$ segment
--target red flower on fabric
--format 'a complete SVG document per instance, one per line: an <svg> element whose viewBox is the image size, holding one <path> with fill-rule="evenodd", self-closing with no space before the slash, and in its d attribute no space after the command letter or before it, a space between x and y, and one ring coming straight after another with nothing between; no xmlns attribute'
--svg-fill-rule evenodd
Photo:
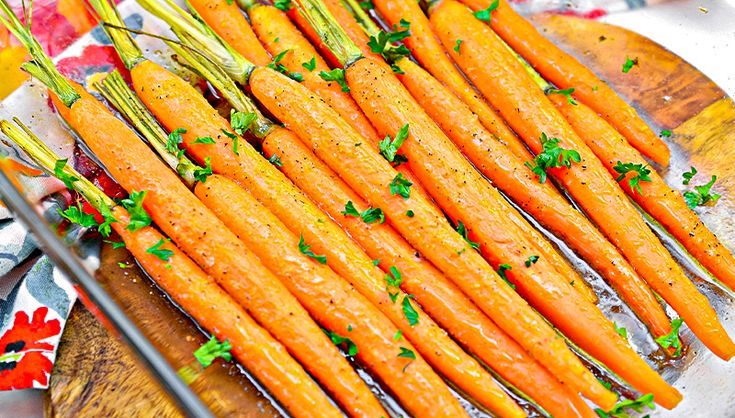
<svg viewBox="0 0 735 418"><path fill-rule="evenodd" d="M29 320L28 314L23 311L16 312L14 324L0 339L0 390L31 388L34 381L44 386L48 384L48 379L54 363L43 353L54 350L54 345L42 341L48 338L59 334L61 329L59 319L54 319L50 321L45 320L48 311L48 307L40 307L33 314L33 318Z"/></svg>

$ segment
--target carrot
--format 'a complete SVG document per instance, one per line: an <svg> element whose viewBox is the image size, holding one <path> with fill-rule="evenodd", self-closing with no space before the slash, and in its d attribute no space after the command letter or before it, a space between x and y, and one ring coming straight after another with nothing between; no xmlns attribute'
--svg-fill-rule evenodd
<svg viewBox="0 0 735 418"><path fill-rule="evenodd" d="M245 17L240 11L237 5L231 0L186 0L187 6L194 11L221 37L234 49L249 61L259 65L266 65L270 63L271 59L267 51L261 47L253 30Z"/></svg>
<svg viewBox="0 0 735 418"><path fill-rule="evenodd" d="M360 136L339 118L333 111L314 100L302 86L276 73L257 69L251 74L250 87L261 103L315 149L318 155L340 174L353 189L360 192L372 204L381 208L406 238L449 276L462 283L461 288L473 297L474 301L519 342L523 341L534 356L541 357L546 365L553 364L562 381L588 393L605 407L612 407L616 397L604 389L555 335L552 329L541 322L540 318L497 275L478 254L467 250L467 244L440 216L430 209L430 203L417 194L405 200L391 195L388 186L396 177L396 171L374 150L354 145L363 141ZM386 66L367 59L358 59L346 71L349 84L355 68L371 65L384 71ZM381 91L380 96L370 96L386 105L385 100L394 97L395 91ZM384 74L365 74L371 81L380 81ZM411 209L418 215L410 219L404 215ZM354 46L350 50L351 56L362 56ZM340 41L349 42L345 33L338 33ZM352 88L353 97L361 104L355 92L364 90ZM420 207L410 207L407 202L420 203ZM326 42L334 41L329 37L324 36ZM426 236L434 237L428 244Z"/></svg>
<svg viewBox="0 0 735 418"><path fill-rule="evenodd" d="M490 28L475 19L467 8L453 1L446 1L433 10L431 18L435 29L444 43L461 36L470 53L451 55L470 78L485 90L487 96L534 151L542 152L541 133L551 138L560 138L560 147L577 150L581 161L566 168L549 169L549 173L559 181L655 291L674 308L699 338L718 356L728 359L735 355L735 345L727 335L707 300L694 286L642 219L640 215L626 198L623 192L599 161L525 72L523 67ZM671 398L657 397L657 402L664 402ZM464 19L460 28L454 19ZM501 86L514 86L500 90ZM493 63L491 70L487 63Z"/></svg>
<svg viewBox="0 0 735 418"><path fill-rule="evenodd" d="M509 147L519 158L530 159L531 155L523 143L508 127L502 119L472 86L447 56L447 52L432 31L430 23L417 2L410 1L372 0L375 6L388 23L397 27L402 20L410 22L410 36L403 40L404 44L410 49L414 56L421 64L425 68L452 91L476 114L480 121L489 131L498 136L501 142Z"/></svg>
<svg viewBox="0 0 735 418"><path fill-rule="evenodd" d="M160 250L170 252L168 259L163 260L148 250L165 241L165 237L153 227L148 226L132 231L128 228L130 224L130 216L124 208L117 206L90 182L68 166L63 171L77 179L71 184L102 214L106 208L116 220L110 225L120 236L126 247L134 256L148 274L190 315L205 329L210 330L220 341L227 340L232 344L232 355L266 387L286 409L296 415L315 416L307 412L313 408L330 407L329 402L318 387L302 368L288 353L285 348L262 328L198 266L178 248L170 243L161 244ZM55 162L58 158L51 150L22 125L26 133L21 132L5 121L0 121L1 129L48 171L53 175Z"/></svg>
<svg viewBox="0 0 735 418"><path fill-rule="evenodd" d="M735 289L735 259L730 252L687 205L680 192L670 188L654 169L649 172L650 181L640 181L640 193L631 187L629 180L635 173L619 183L628 195L655 219L659 222L706 268L716 277L732 289ZM557 95L549 95L550 99L584 141L600 159L611 174L616 177L620 175L614 168L618 162L638 164L645 167L647 163L637 150L630 146L616 130L590 108L581 103L577 106L570 105L564 98Z"/></svg>
<svg viewBox="0 0 735 418"><path fill-rule="evenodd" d="M319 75L323 72L329 72L330 68L310 43L288 19L282 11L272 6L258 4L247 9L254 28L260 40L272 55L276 56L280 53L287 51L279 61L290 71L302 74L304 85L317 94L329 105L339 113L355 130L366 138L375 148L382 139L349 94L342 89L336 82L325 80ZM407 165L402 165L397 168L404 176L417 185L417 190L422 188ZM310 70L304 67L304 63L309 64L313 58L314 67ZM421 190L426 196L426 192Z"/></svg>
<svg viewBox="0 0 735 418"><path fill-rule="evenodd" d="M663 309L646 283L635 272L629 264L595 227L579 212L568 203L549 182L541 184L523 162L498 143L497 138L487 131L476 119L469 109L429 74L411 61L401 59L397 64L405 73L399 77L418 102L481 172L520 206L566 242L612 285L625 301L649 328L656 338L671 333L670 322ZM566 272L566 277L575 277Z"/></svg>
<svg viewBox="0 0 735 418"><path fill-rule="evenodd" d="M343 214L347 202L352 202L357 211L362 213L368 209L368 205L302 143L292 136L278 135L269 137L263 142L263 150L268 155L278 155L282 164L280 168L365 249L369 256L380 260L380 265L388 272L392 266L400 272L402 280L401 287L408 293L412 294L430 315L458 341L504 378L523 391L554 416L573 417L595 417L594 412L576 395L572 394L485 315L452 283L437 270L429 261L422 257L388 224L366 223L360 218Z"/></svg>
<svg viewBox="0 0 735 418"><path fill-rule="evenodd" d="M195 194L246 243L267 266L281 278L289 289L313 315L316 320L340 336L348 338L355 344L356 356L384 382L411 413L418 416L437 416L453 410L453 406L434 402L438 394L440 399L451 399L451 395L444 383L408 341L394 341L397 329L380 311L344 280L327 267L299 252L299 237L290 232L280 220L234 182L224 177L214 175L196 186ZM519 407L506 395L505 400L510 409L503 416L524 416ZM398 356L403 352L411 352L414 359Z"/></svg>
<svg viewBox="0 0 735 418"><path fill-rule="evenodd" d="M668 166L670 152L666 144L654 134L646 123L637 113L634 108L627 103L612 89L589 69L545 37L529 22L516 12L505 0L501 0L497 8L491 15L491 22L493 30L545 77L562 89L575 88L574 93L585 103L601 115L623 135L629 143L649 158L662 166ZM475 11L486 9L492 4L492 0L460 0Z"/></svg>

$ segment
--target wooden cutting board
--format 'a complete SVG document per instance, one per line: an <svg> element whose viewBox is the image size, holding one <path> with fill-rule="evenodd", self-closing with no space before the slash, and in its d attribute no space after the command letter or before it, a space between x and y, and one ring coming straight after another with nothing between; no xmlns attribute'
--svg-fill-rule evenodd
<svg viewBox="0 0 735 418"><path fill-rule="evenodd" d="M719 147L728 136L734 140L735 106L722 90L693 67L655 43L630 31L599 22L555 15L544 15L533 18L543 31L599 74L648 117L655 130L674 130L674 140L699 167L707 168L708 161L733 161L735 147ZM67 323L46 397L47 416L105 417L130 416L172 417L179 416L172 404L147 374L140 368L117 340L81 305L77 303ZM176 367L185 367L192 386L218 416L278 416L277 412L233 366L221 362L205 371L198 367L191 354L205 339L186 317L176 310L139 271L125 250L113 250L105 246L102 255L102 266L98 274L101 282L121 299L123 304L136 313L135 319ZM717 174L727 181L719 186L735 192L735 169L731 164L727 173L720 165ZM704 214L705 220L720 236L733 237L732 231L720 231L727 226L716 224L716 214ZM620 70L627 57L638 57L639 65L626 74ZM120 269L118 262L130 263L131 269Z"/></svg>

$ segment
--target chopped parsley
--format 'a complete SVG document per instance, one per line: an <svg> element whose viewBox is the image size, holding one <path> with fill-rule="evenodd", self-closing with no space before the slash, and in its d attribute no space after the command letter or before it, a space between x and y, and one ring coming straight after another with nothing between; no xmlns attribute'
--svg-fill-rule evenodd
<svg viewBox="0 0 735 418"><path fill-rule="evenodd" d="M524 263L526 267L531 267L531 265L536 263L539 259L540 257L537 255L531 255L533 256L529 256L529 258Z"/></svg>
<svg viewBox="0 0 735 418"><path fill-rule="evenodd" d="M685 171L682 175L684 179L682 183L685 185L689 185L690 182L694 176L698 173L697 169L693 166L690 166L690 171L686 172Z"/></svg>
<svg viewBox="0 0 735 418"><path fill-rule="evenodd" d="M286 66L281 63L280 62L287 53L292 50L288 49L281 52L274 57L271 63L266 66L298 82L303 82L303 77L300 73L296 72L292 72L288 70Z"/></svg>
<svg viewBox="0 0 735 418"><path fill-rule="evenodd" d="M414 217L415 216L414 211L410 210L409 209L406 213L406 216L410 218Z"/></svg>
<svg viewBox="0 0 735 418"><path fill-rule="evenodd" d="M180 156L181 151L178 146L183 142L182 134L188 133L186 128L177 128L168 135L168 139L165 147L168 152L175 155Z"/></svg>
<svg viewBox="0 0 735 418"><path fill-rule="evenodd" d="M132 191L128 198L122 200L121 203L123 207L127 210L130 216L130 222L126 229L132 232L136 231L151 224L152 220L146 211L143 207L143 201L148 191Z"/></svg>
<svg viewBox="0 0 735 418"><path fill-rule="evenodd" d="M394 341L399 341L399 340L403 339L403 335L401 330L399 328L394 335L393 338Z"/></svg>
<svg viewBox="0 0 735 418"><path fill-rule="evenodd" d="M480 244L475 242L471 241L468 236L468 231L466 227L462 221L458 219L456 229L457 233L458 232L471 248L476 249L480 248Z"/></svg>
<svg viewBox="0 0 735 418"><path fill-rule="evenodd" d="M419 321L419 317L418 313L411 304L409 295L403 297L403 299L401 304L403 312L405 316L408 321L410 326L415 326Z"/></svg>
<svg viewBox="0 0 735 418"><path fill-rule="evenodd" d="M279 156L275 153L273 153L268 159L269 162L274 165L278 167L282 167L283 165L281 160Z"/></svg>
<svg viewBox="0 0 735 418"><path fill-rule="evenodd" d="M205 183L208 177L212 175L213 173L211 165L211 158L206 156L205 161L205 168L200 167L196 167L193 171L193 175L196 180L202 183Z"/></svg>
<svg viewBox="0 0 735 418"><path fill-rule="evenodd" d="M628 179L628 182L632 190L636 191L639 195L643 195L640 186L640 182L643 181L650 182L651 180L650 176L651 172L650 168L645 164L623 163L619 160L612 169L621 174L616 179L617 182L623 181L628 173L635 172L636 174Z"/></svg>
<svg viewBox="0 0 735 418"><path fill-rule="evenodd" d="M311 250L311 246L305 244L303 234L301 234L300 239L298 244L300 252L305 255L315 260L321 264L326 264L327 260L326 256L322 255L317 255Z"/></svg>
<svg viewBox="0 0 735 418"><path fill-rule="evenodd" d="M98 226L98 232L104 237L108 237L112 231L111 230L111 224L118 221L112 216L110 209L105 205L100 206L100 213L103 218L103 222Z"/></svg>
<svg viewBox="0 0 735 418"><path fill-rule="evenodd" d="M77 224L83 227L88 228L94 227L98 225L93 214L87 213L83 210L82 204L79 200L76 206L69 206L66 210L62 211L59 208L59 214L65 219L72 223Z"/></svg>
<svg viewBox="0 0 735 418"><path fill-rule="evenodd" d="M212 336L210 340L204 344L193 353L195 357L204 368L208 367L213 363L215 359L220 358L228 362L232 360L232 355L230 351L232 347L231 343L226 339L224 342L220 343L215 336Z"/></svg>
<svg viewBox="0 0 735 418"><path fill-rule="evenodd" d="M350 338L344 337L332 331L322 328L323 332L330 338L333 343L338 346L344 343L347 347L348 355L352 357L356 356L358 353L358 348L354 342Z"/></svg>
<svg viewBox="0 0 735 418"><path fill-rule="evenodd" d="M123 242L117 242L108 240L104 240L102 241L111 245L113 249L116 249L125 248L125 243Z"/></svg>
<svg viewBox="0 0 735 418"><path fill-rule="evenodd" d="M221 132L226 136L231 139L232 139L232 144L233 152L234 154L239 156L239 152L238 148L239 142L239 137L235 134L224 129L221 129Z"/></svg>
<svg viewBox="0 0 735 418"><path fill-rule="evenodd" d="M54 173L55 177L62 181L68 189L74 189L74 183L80 179L72 175L67 174L64 169L69 159L60 159L55 162Z"/></svg>
<svg viewBox="0 0 735 418"><path fill-rule="evenodd" d="M395 167L409 160L405 156L397 154L400 148L408 137L409 133L409 124L403 125L392 140L389 134L384 139L379 142L379 148L381 155Z"/></svg>
<svg viewBox="0 0 735 418"><path fill-rule="evenodd" d="M721 195L716 193L712 193L711 189L716 181L718 176L712 175L710 182L704 185L694 186L695 191L685 191L683 195L688 207L691 209L701 206L709 204L713 205L720 199Z"/></svg>
<svg viewBox="0 0 735 418"><path fill-rule="evenodd" d="M215 140L213 138L209 137L198 137L200 138L196 138L192 143L193 144L215 144Z"/></svg>
<svg viewBox="0 0 735 418"><path fill-rule="evenodd" d="M674 356L680 356L682 348L682 344L678 334L683 322L682 318L675 318L671 323L672 331L666 335L656 338L656 342L665 349L674 348L675 350Z"/></svg>
<svg viewBox="0 0 735 418"><path fill-rule="evenodd" d="M416 356L413 350L404 347L400 347L400 352L397 356L397 357L401 357L408 358L414 360L416 359Z"/></svg>
<svg viewBox="0 0 735 418"><path fill-rule="evenodd" d="M360 0L359 3L359 4L362 9L367 11L372 10L374 9L374 5L372 1L373 0Z"/></svg>
<svg viewBox="0 0 735 418"><path fill-rule="evenodd" d="M636 59L631 59L630 57L626 57L626 61L624 63L622 67L622 72L626 74L631 70L633 66L637 66L639 63L638 57L634 58Z"/></svg>
<svg viewBox="0 0 735 418"><path fill-rule="evenodd" d="M343 92L350 92L350 89L346 81L345 77L345 73L343 69L339 68L336 68L328 72L326 71L322 71L318 74L323 80L328 81L334 81L338 83L341 87Z"/></svg>
<svg viewBox="0 0 735 418"><path fill-rule="evenodd" d="M456 42L455 47L452 49L456 52L461 55L461 51L460 48L463 41L462 39L457 39Z"/></svg>
<svg viewBox="0 0 735 418"><path fill-rule="evenodd" d="M362 212L357 211L352 201L348 201L345 206L345 210L340 213L346 216L360 217L364 222L368 224L377 222L381 224L385 222L385 216L381 208L375 208L369 207L366 211Z"/></svg>
<svg viewBox="0 0 735 418"><path fill-rule="evenodd" d="M293 7L292 2L292 0L275 0L273 4L274 6L275 7L285 12L287 12Z"/></svg>
<svg viewBox="0 0 735 418"><path fill-rule="evenodd" d="M253 122L257 119L257 115L253 112L247 113L236 111L232 108L230 116L230 122L231 126L235 133L239 135L244 135L250 128Z"/></svg>
<svg viewBox="0 0 735 418"><path fill-rule="evenodd" d="M473 13L476 18L482 21L489 23L491 22L492 11L493 12L498 8L499 4L499 0L493 0L487 9L480 10Z"/></svg>
<svg viewBox="0 0 735 418"><path fill-rule="evenodd" d="M671 137L673 133L672 132L671 130L663 130L660 132L660 136L663 137Z"/></svg>
<svg viewBox="0 0 735 418"><path fill-rule="evenodd" d="M626 409L631 409L640 413L644 411L644 407L655 409L654 398L653 394L646 394L634 400L625 400L618 403L612 410L605 412L598 408L594 411L602 418L627 418L632 416L626 412Z"/></svg>
<svg viewBox="0 0 735 418"><path fill-rule="evenodd" d="M628 333L626 328L624 327L619 327L617 323L613 322L614 327L617 333L622 337L627 340L628 338Z"/></svg>
<svg viewBox="0 0 735 418"><path fill-rule="evenodd" d="M373 53L379 54L388 62L392 63L403 57L407 56L411 54L410 50L403 44L396 46L393 43L402 41L409 36L410 36L409 23L401 19L401 26L405 28L404 30L395 30L391 32L380 31L377 36L370 36L368 45Z"/></svg>
<svg viewBox="0 0 735 418"><path fill-rule="evenodd" d="M533 173L539 176L540 183L545 183L547 176L546 170L550 168L571 167L572 162L581 163L581 155L575 150L571 150L565 149L559 146L560 139L556 138L548 138L546 134L542 133L540 139L543 147L543 151L535 156L533 163L527 162L524 164L529 167Z"/></svg>
<svg viewBox="0 0 735 418"><path fill-rule="evenodd" d="M162 246L170 241L169 237L164 239L161 239L154 245L146 250L146 252L151 254L164 261L169 261L174 254L173 250L163 249Z"/></svg>
<svg viewBox="0 0 735 418"><path fill-rule="evenodd" d="M516 287L515 285L508 280L506 271L512 270L512 266L508 264L500 264L498 267L497 272L500 277L513 289L517 288Z"/></svg>
<svg viewBox="0 0 735 418"><path fill-rule="evenodd" d="M546 93L549 94L558 94L566 96L568 103L572 105L578 105L578 103L572 96L575 90L575 88L562 89L563 90L553 88L549 88Z"/></svg>
<svg viewBox="0 0 735 418"><path fill-rule="evenodd" d="M406 179L403 174L399 172L389 185L390 189L390 193L393 195L399 195L406 199L410 198L410 187L414 184Z"/></svg>
<svg viewBox="0 0 735 418"><path fill-rule="evenodd" d="M391 266L388 273L387 272L384 278L386 282L386 291L394 304L397 300L398 296L400 293L400 286L402 282L402 277L400 272L395 266ZM394 292L391 292L391 288L395 290Z"/></svg>
<svg viewBox="0 0 735 418"><path fill-rule="evenodd" d="M316 66L316 61L315 57L312 57L310 61L302 63L302 66L310 72L315 70Z"/></svg>

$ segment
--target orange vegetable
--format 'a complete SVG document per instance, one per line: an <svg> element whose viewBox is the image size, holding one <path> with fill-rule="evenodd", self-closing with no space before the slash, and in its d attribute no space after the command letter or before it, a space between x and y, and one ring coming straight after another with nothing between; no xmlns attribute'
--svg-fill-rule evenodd
<svg viewBox="0 0 735 418"><path fill-rule="evenodd" d="M670 152L666 144L654 134L646 123L637 113L634 108L627 103L589 69L545 37L529 22L515 11L506 0L500 0L498 7L491 15L491 23L494 31L546 78L562 89L575 88L574 94L583 102L600 114L624 136L628 142L650 159L663 166L668 166ZM460 0L475 11L486 9L492 4L493 0Z"/></svg>
<svg viewBox="0 0 735 418"><path fill-rule="evenodd" d="M654 169L650 169L650 181L639 182L641 192L632 189L628 180L636 174L629 175L619 183L628 195L655 219L659 222L706 268L717 278L732 289L735 289L735 259L730 252L687 205L680 192L669 187ZM600 159L611 174L616 177L620 175L613 167L619 162L647 165L646 161L637 150L630 146L616 130L590 108L581 103L577 106L570 106L562 96L549 95L551 100L570 123L577 133Z"/></svg>
<svg viewBox="0 0 735 418"><path fill-rule="evenodd" d="M267 155L278 155L282 163L281 170L303 190L365 249L369 256L380 260L380 264L387 273L394 266L401 275L403 289L414 296L430 316L434 319L458 341L504 378L523 391L554 416L567 417L597 417L578 395L572 394L510 337L500 329L485 315L450 281L412 247L390 225L377 223L366 223L359 217L343 215L346 203L351 201L358 212L368 211L368 205L346 184L302 143L292 135L275 135L264 140L263 149Z"/></svg>
<svg viewBox="0 0 735 418"><path fill-rule="evenodd" d="M541 134L545 133L550 138L559 138L561 147L578 151L581 161L562 168L549 169L549 173L563 185L651 287L673 307L701 340L719 356L729 360L735 353L735 345L727 335L705 297L696 289L630 203L616 182L529 76L514 56L510 53L491 29L473 17L468 9L455 1L447 0L433 10L431 18L435 29L444 43L461 36L472 54L451 54L454 59L471 79L484 90L488 98L534 151L542 152ZM680 398L672 389L655 396L657 402L666 407L673 407ZM632 369L629 363L615 366L624 369L620 372ZM491 68L487 66L488 61L494 63ZM500 86L514 86L510 90ZM461 19L462 25L458 25L456 19ZM669 386L660 386L662 391Z"/></svg>
<svg viewBox="0 0 735 418"><path fill-rule="evenodd" d="M614 287L624 300L650 329L656 338L671 332L670 320L651 290L607 239L548 182L541 184L536 176L515 156L499 143L497 139L480 124L469 109L428 73L409 60L401 60L398 64L405 74L399 77L418 102L478 169L520 206L567 243ZM583 283L574 272L565 271L554 265L567 277L575 281L575 288L583 290ZM560 263L568 267L563 258ZM555 251L550 252L561 259Z"/></svg>

